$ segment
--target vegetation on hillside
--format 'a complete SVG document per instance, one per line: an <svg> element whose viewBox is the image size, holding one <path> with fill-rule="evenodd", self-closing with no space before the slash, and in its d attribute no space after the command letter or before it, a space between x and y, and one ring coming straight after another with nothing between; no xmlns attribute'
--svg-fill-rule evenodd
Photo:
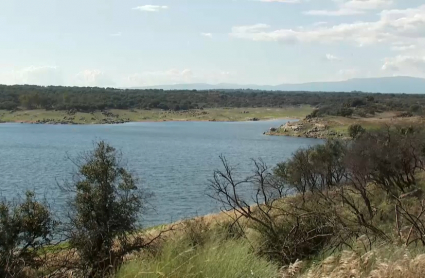
<svg viewBox="0 0 425 278"><path fill-rule="evenodd" d="M13 110L18 108L27 109L66 110L74 110L82 112L89 112L110 109L143 109L184 110L202 108L233 107L277 107L307 105L320 108L311 116L330 115L348 116L358 111L365 114L372 114L376 112L393 110L406 111L413 113L421 113L425 104L425 95L389 94L375 94L356 92L294 92L243 90L208 90L204 91L190 90L177 90L173 91L124 89L86 87L75 87L19 85L10 86L0 85L0 109Z"/></svg>
<svg viewBox="0 0 425 278"><path fill-rule="evenodd" d="M31 193L22 205L3 202L0 226L0 235L8 240L0 240L1 268L5 277L61 277L65 275L78 277L299 277L421 277L425 268L424 238L425 230L425 132L422 128L394 126L369 132L353 125L351 141L329 140L324 144L298 150L287 160L271 168L261 160L253 160L253 172L246 176L240 175L235 167L222 155L223 168L215 171L209 183L208 194L223 207L223 213L216 217L204 217L144 231L140 230L138 222L145 199L135 179L120 163L119 153L103 142L98 143L94 151L84 156L75 180L65 187L74 191L71 197L70 221L56 223L48 208L35 201ZM53 234L64 235L65 245L52 242ZM29 206L35 209L29 217L25 208ZM38 227L43 227L43 233L38 232ZM24 248L29 239L30 248Z"/></svg>

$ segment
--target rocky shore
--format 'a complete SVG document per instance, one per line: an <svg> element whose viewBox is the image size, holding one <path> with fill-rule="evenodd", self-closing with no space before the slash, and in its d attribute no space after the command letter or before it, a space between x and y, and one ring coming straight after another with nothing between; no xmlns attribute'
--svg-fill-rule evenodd
<svg viewBox="0 0 425 278"><path fill-rule="evenodd" d="M64 119L60 120L54 119L42 119L34 122L28 122L31 124L42 124L63 125L73 125L94 124L121 124L125 123L130 122L130 119L104 119L92 121L85 122L83 123L79 122L75 122L71 119Z"/></svg>
<svg viewBox="0 0 425 278"><path fill-rule="evenodd" d="M62 119L46 118L41 119L29 123L35 124L39 124L70 125L93 124L124 124L122 123L130 122L130 118L119 118L119 116L112 113L108 111L102 111L102 115L106 118L99 119L95 118L93 114L91 118L81 117L76 119L75 115L75 111L71 110L67 112L68 116L64 116Z"/></svg>
<svg viewBox="0 0 425 278"><path fill-rule="evenodd" d="M312 138L321 139L338 138L345 139L346 135L335 131L331 129L326 121L320 118L309 118L301 121L289 122L285 124L278 127L271 127L268 132L264 132L265 135L286 136L297 137Z"/></svg>

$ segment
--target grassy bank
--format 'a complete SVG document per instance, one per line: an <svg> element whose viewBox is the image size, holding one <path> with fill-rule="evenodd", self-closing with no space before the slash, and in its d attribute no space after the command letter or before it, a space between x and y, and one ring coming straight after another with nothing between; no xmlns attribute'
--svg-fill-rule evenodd
<svg viewBox="0 0 425 278"><path fill-rule="evenodd" d="M325 246L310 258L301 258L292 264L282 266L281 262L268 259L268 254L260 251L265 243L265 237L256 227L257 223L251 219L239 218L239 225L234 225L234 220L241 214L225 213L220 213L183 221L169 225L158 226L144 231L142 236L147 240L156 236L162 230L168 230L173 226L173 230L167 233L158 241L139 252L129 254L124 260L124 264L110 277L123 278L149 278L172 277L224 278L243 277L264 278L293 277L306 278L321 277L338 278L342 277L399 278L421 278L425 270L425 255L423 247L419 243L406 246L403 241L399 241L393 221L396 217L393 206L388 201L383 194L373 194L371 200L384 217L375 219L374 225L386 232L392 239L391 243L375 240L371 245L368 239L363 236L354 237L347 241L348 245L334 251ZM269 214L277 218L280 209L302 203L302 196L297 195L279 199L274 206L274 211ZM65 255L67 246L63 246L65 250L55 248L47 250L52 258L70 257ZM425 189L424 172L417 174L417 184L419 188ZM339 215L350 215L350 207L337 205ZM281 230L285 231L285 225L290 225L286 220L275 223L281 225ZM353 195L357 202L361 202L359 196ZM257 208L253 206L251 211L258 212ZM370 191L377 190L371 186ZM408 202L415 202L414 198ZM314 201L308 205L315 205Z"/></svg>
<svg viewBox="0 0 425 278"><path fill-rule="evenodd" d="M215 108L199 110L179 111L147 110L121 110L113 109L106 112L97 111L92 113L73 112L63 111L28 110L9 112L11 111L0 110L0 122L53 123L93 124L116 123L126 122L161 121L247 121L255 119L262 120L286 118L303 118L313 110L310 106L302 106L298 107L274 108Z"/></svg>
<svg viewBox="0 0 425 278"><path fill-rule="evenodd" d="M239 180L231 176L232 169L225 166L226 172L214 177L218 196L227 197L223 203L237 210L237 214L229 213L233 218L223 219L223 214L183 222L180 232L167 238L155 248L136 255L121 268L117 277L311 277L364 277L379 278L384 277L405 278L422 277L425 269L424 235L425 207L425 183L423 166L416 168L418 158L423 162L423 134L419 131L406 133L394 128L364 135L349 144L333 141L297 153L284 164L280 164L274 173L287 184L293 184L299 195L280 195L279 199L266 200L248 208L242 198L232 198L238 196ZM264 192L276 183L264 183L261 165L252 179L258 181L259 192ZM346 176L346 181L336 185L331 180L337 175ZM402 169L401 164L416 167L408 174L403 174L407 168ZM307 177L298 183L300 175ZM231 225L236 218L239 225ZM304 192L305 186L311 189Z"/></svg>
<svg viewBox="0 0 425 278"><path fill-rule="evenodd" d="M256 249L264 243L261 235L249 227L255 224L248 220L244 223L239 231L235 227L231 218L222 213L180 222L177 229L156 245L140 253L133 254L113 277L120 278L146 278L174 277L225 278L242 277L265 278L317 278L321 277L336 278L344 277L393 278L421 278L425 270L425 254L422 247L418 245L390 244L378 241L369 246L369 243L353 238L352 243L352 249L347 247L336 251L330 254L328 249L324 249L311 259L305 260L299 260L293 264L282 267L279 263L266 259L264 255L259 255ZM385 228L387 233L393 233L391 226ZM383 220L381 228L388 225ZM381 206L388 206L383 199ZM297 197L289 199L296 201Z"/></svg>

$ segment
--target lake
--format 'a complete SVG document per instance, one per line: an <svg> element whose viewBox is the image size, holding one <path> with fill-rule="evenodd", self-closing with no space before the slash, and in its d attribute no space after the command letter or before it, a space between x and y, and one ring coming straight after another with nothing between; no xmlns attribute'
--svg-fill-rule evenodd
<svg viewBox="0 0 425 278"><path fill-rule="evenodd" d="M268 165L273 166L289 157L298 148L321 143L323 141L315 139L266 136L262 133L273 126L284 124L285 120L277 121L243 122L178 122L130 123L119 125L42 125L20 124L0 124L0 196L9 198L30 189L45 197L58 213L62 210L67 194L60 190L57 184L71 179L75 167L68 157L75 157L81 153L92 149L94 140L103 140L122 151L127 166L154 195L150 200L151 208L143 218L145 227L171 222L185 218L203 215L219 211L219 206L206 195L208 183L215 169L220 168L219 154L224 154L231 164L236 165L240 174L248 174L252 167L250 158L262 158Z"/></svg>

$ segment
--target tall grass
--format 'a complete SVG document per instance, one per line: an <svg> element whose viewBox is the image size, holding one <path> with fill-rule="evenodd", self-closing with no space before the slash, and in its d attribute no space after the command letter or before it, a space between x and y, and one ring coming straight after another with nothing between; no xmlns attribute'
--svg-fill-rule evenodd
<svg viewBox="0 0 425 278"><path fill-rule="evenodd" d="M231 239L223 241L213 240L201 246L197 246L193 247L190 241L184 239L177 241L170 241L164 245L162 251L156 256L143 256L132 261L124 265L117 274L117 278L167 277L172 278L192 277L225 278L249 277L256 278L278 277L278 267L252 253L251 247L247 241L243 239Z"/></svg>

